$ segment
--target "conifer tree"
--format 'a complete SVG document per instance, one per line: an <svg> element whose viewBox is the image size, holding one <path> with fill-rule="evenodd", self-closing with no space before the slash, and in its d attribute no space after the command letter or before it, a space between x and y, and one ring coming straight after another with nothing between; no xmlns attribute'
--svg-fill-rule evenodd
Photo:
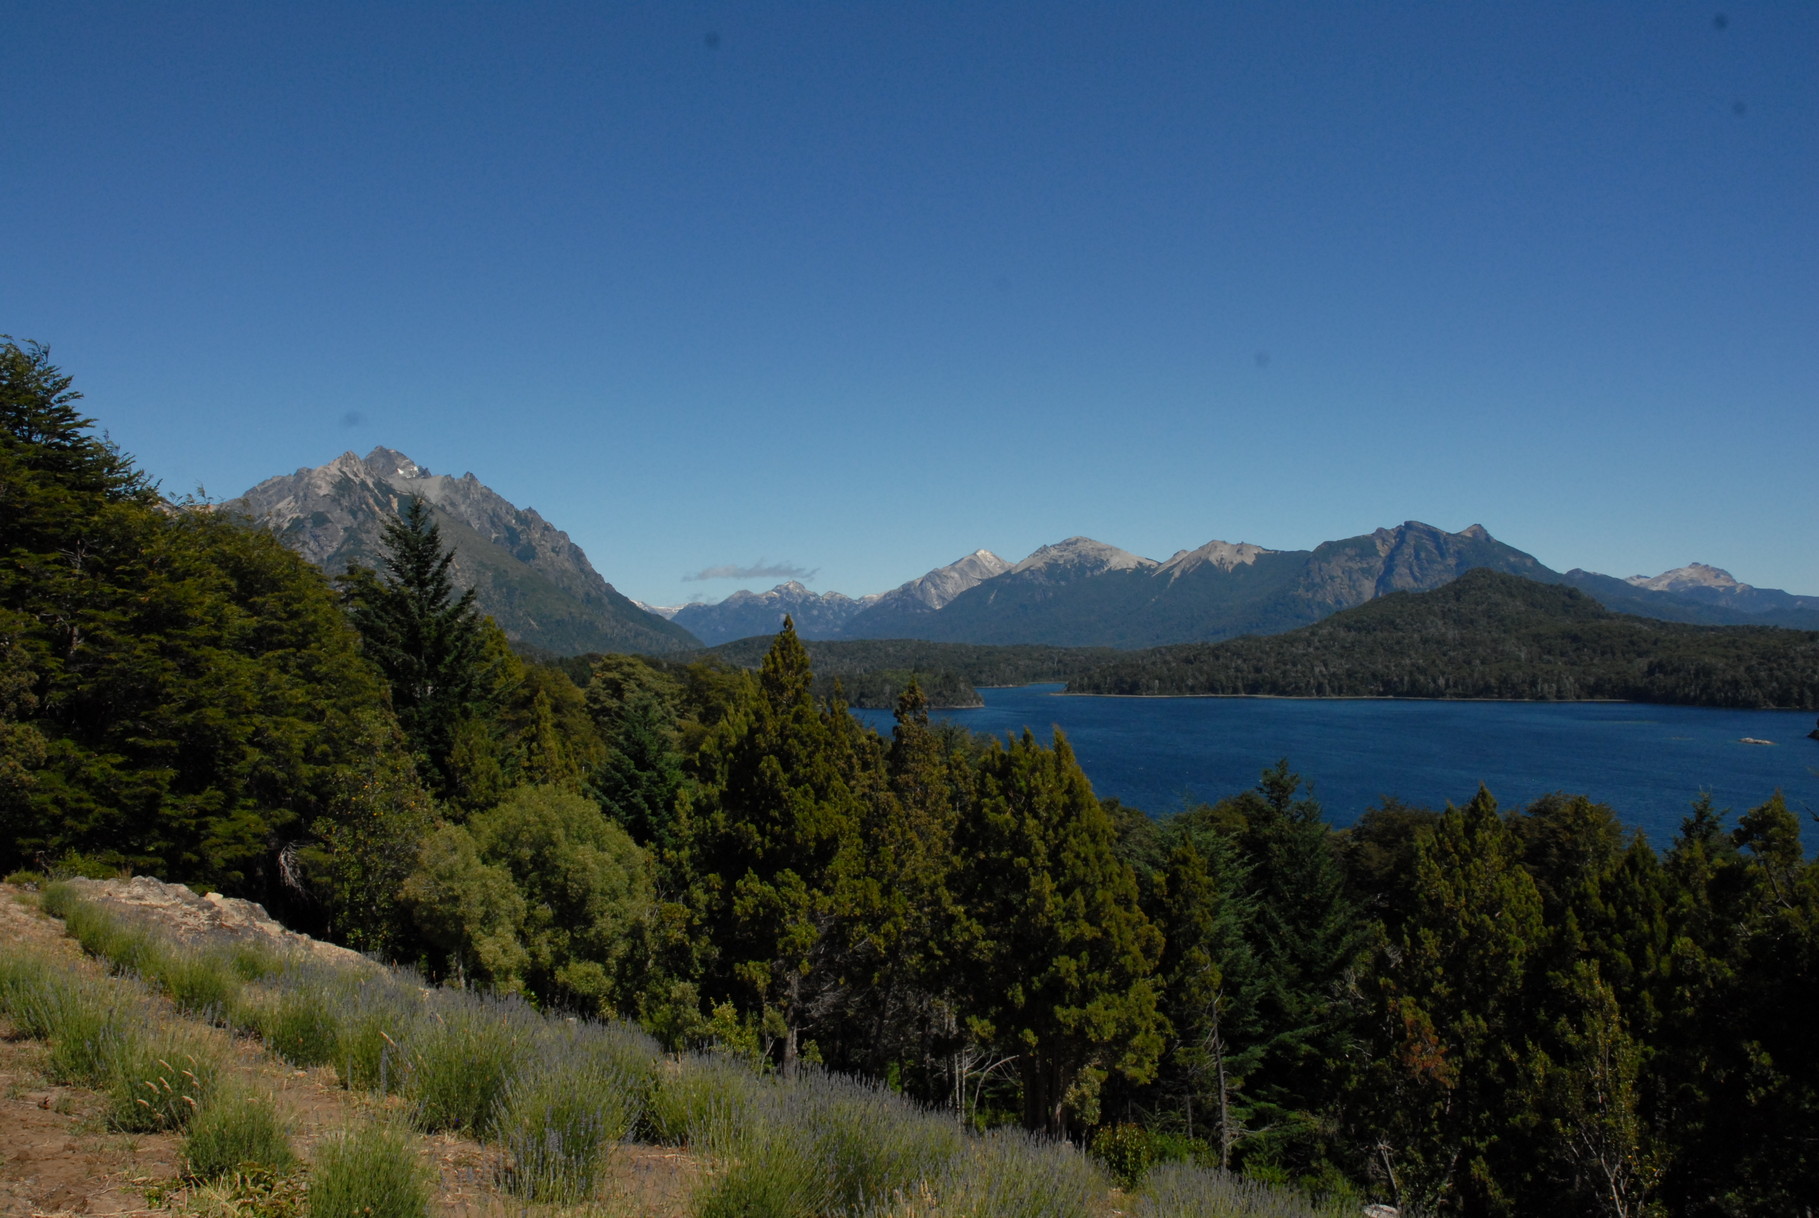
<svg viewBox="0 0 1819 1218"><path fill-rule="evenodd" d="M714 958L707 962L707 1000L731 1000L763 1029L785 1074L793 1074L808 1036L839 995L836 962L837 870L856 841L860 805L840 724L814 701L809 658L788 617L762 664L748 713L729 713L708 732L692 763L697 779L684 812L689 823L688 868L696 880L695 905Z"/></svg>
<svg viewBox="0 0 1819 1218"><path fill-rule="evenodd" d="M961 822L955 835L964 915L957 934L970 953L972 1012L1018 1055L1025 1125L1055 1133L1097 1120L1099 1089L1111 1069L1139 1083L1151 1079L1163 1044L1154 971L1162 938L1139 907L1135 876L1117 855L1115 829L1060 732L1046 749L1028 731L984 758L979 810Z"/></svg>
<svg viewBox="0 0 1819 1218"><path fill-rule="evenodd" d="M400 516L387 523L384 533L384 574L356 566L343 578L350 618L361 636L364 653L383 675L391 691L393 709L413 751L419 755L425 778L439 794L451 794L457 786L450 765L464 721L471 719L484 687L486 637L471 588L457 595L450 572L453 553L443 547L439 528L424 501L412 496Z"/></svg>
<svg viewBox="0 0 1819 1218"><path fill-rule="evenodd" d="M1519 1046L1528 1029L1521 1003L1530 957L1544 937L1539 893L1519 858L1519 844L1498 815L1494 799L1482 787L1464 809L1449 809L1418 843L1414 906L1387 981L1388 1075L1378 1087L1382 1136L1378 1156L1403 1202L1430 1206L1441 1202L1471 1214L1504 1214L1508 1207L1501 1139L1516 1124L1522 1096Z"/></svg>

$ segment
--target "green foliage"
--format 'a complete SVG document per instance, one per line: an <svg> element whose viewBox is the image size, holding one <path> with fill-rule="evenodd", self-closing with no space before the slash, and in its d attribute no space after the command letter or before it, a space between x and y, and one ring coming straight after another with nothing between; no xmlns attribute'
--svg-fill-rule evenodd
<svg viewBox="0 0 1819 1218"><path fill-rule="evenodd" d="M312 1218L427 1218L431 1193L429 1173L407 1134L385 1125L369 1124L345 1130L324 1139L317 1149L308 1187L308 1212Z"/></svg>
<svg viewBox="0 0 1819 1218"><path fill-rule="evenodd" d="M934 1188L942 1212L1000 1218L1085 1218L1096 1211L1107 1182L1086 1157L1067 1144L1020 1131L997 1130L970 1140Z"/></svg>
<svg viewBox="0 0 1819 1218"><path fill-rule="evenodd" d="M836 871L853 851L861 804L858 764L851 750L853 722L842 707L822 708L815 703L807 654L787 621L763 663L751 700L712 728L693 760L696 781L690 795L690 867L701 880L694 893L696 913L714 948L704 994L710 1001L728 1000L775 1021L779 1060L787 1074L795 1069L810 1011L838 981L828 950L836 908Z"/></svg>
<svg viewBox="0 0 1819 1218"><path fill-rule="evenodd" d="M975 687L1019 685L1069 681L1125 654L1107 647L1058 647L1043 645L984 645L932 642L911 639L805 640L803 644L817 673L814 694L825 699L839 682L846 700L855 707L891 709L913 681L932 707L966 707L983 705ZM721 644L707 653L743 668L757 668L771 641L760 637Z"/></svg>
<svg viewBox="0 0 1819 1218"><path fill-rule="evenodd" d="M520 787L496 808L475 816L466 827L445 825L429 840L419 866L403 887L420 932L464 973L503 992L524 991L598 1011L611 1011L620 992L621 976L638 929L652 905L651 878L645 854L595 804L560 787Z"/></svg>
<svg viewBox="0 0 1819 1218"><path fill-rule="evenodd" d="M750 1064L723 1054L698 1053L676 1058L665 1058L652 1063L644 1124L647 1135L661 1144L688 1146L722 1144L750 1120L762 1094L770 1084L755 1073Z"/></svg>
<svg viewBox="0 0 1819 1218"><path fill-rule="evenodd" d="M285 1126L270 1095L256 1093L241 1086L218 1085L188 1124L182 1150L186 1173L195 1179L213 1180L237 1171L262 1169L279 1175L290 1170L296 1161Z"/></svg>
<svg viewBox="0 0 1819 1218"><path fill-rule="evenodd" d="M1487 569L1473 569L1443 588L1421 593L1393 593L1286 634L1159 647L1102 665L1069 681L1070 693L1591 700L1604 699L1732 707L1819 708L1819 633L1758 626L1695 626L1611 613L1576 589L1542 584Z"/></svg>
<svg viewBox="0 0 1819 1218"><path fill-rule="evenodd" d="M39 348L21 348L0 343L0 868L79 854L114 870L124 867L265 897L275 890L276 849L319 813L336 767L352 755L351 717L380 705L381 691L356 653L355 640L321 575L265 534L193 504L165 504L125 456L87 433L92 423L74 412L68 383Z"/></svg>
<svg viewBox="0 0 1819 1218"><path fill-rule="evenodd" d="M1160 934L1139 908L1135 876L1117 854L1115 829L1059 732L1052 748L1042 747L1028 731L983 758L980 810L956 829L956 852L965 861L957 881L971 960L974 1011L1020 1052L1025 1125L1060 1133L1071 1119L1095 1124L1099 1086L1111 1068L1139 1082L1151 1076L1162 1047L1154 971L1162 944Z"/></svg>
<svg viewBox="0 0 1819 1218"><path fill-rule="evenodd" d="M507 1085L496 1135L513 1158L505 1183L517 1195L538 1201L577 1201L593 1193L611 1148L631 1133L641 1118L645 1084L657 1052L652 1042L619 1028L588 1022L548 1025L535 1034L531 1055Z"/></svg>
<svg viewBox="0 0 1819 1218"><path fill-rule="evenodd" d="M410 1040L403 1045L405 1072L403 1091L413 1126L426 1132L453 1131L480 1138L492 1135L500 1115L505 1090L528 1054L528 1011L508 1001L478 1003L444 1002L412 1027Z"/></svg>
<svg viewBox="0 0 1819 1218"><path fill-rule="evenodd" d="M1184 1163L1159 1166L1146 1177L1133 1213L1141 1218L1334 1218L1355 1213L1359 1207L1317 1203L1291 1190L1267 1185L1224 1171Z"/></svg>
<svg viewBox="0 0 1819 1218"><path fill-rule="evenodd" d="M306 874L328 912L330 931L344 944L382 957L398 955L413 938L400 894L418 859L434 822L434 809L403 747L403 740L390 720L376 712L359 715L349 726L361 748L332 778L322 814L312 824L315 842L301 854Z"/></svg>

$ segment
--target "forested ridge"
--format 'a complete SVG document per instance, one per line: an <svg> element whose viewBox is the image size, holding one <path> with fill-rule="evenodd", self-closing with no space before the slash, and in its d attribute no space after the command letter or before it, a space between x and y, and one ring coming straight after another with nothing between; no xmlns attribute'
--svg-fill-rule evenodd
<svg viewBox="0 0 1819 1218"><path fill-rule="evenodd" d="M1133 695L1260 695L1314 697L1470 698L1549 701L1605 699L1740 708L1814 709L1819 706L1819 633L1774 627L1690 625L1613 613L1575 589L1477 568L1438 590L1388 595L1287 634L1157 648L1117 658L1070 679L1068 692Z"/></svg>
<svg viewBox="0 0 1819 1218"><path fill-rule="evenodd" d="M1507 810L1483 789L1440 811L1386 804L1339 833L1285 761L1264 770L1257 787L1160 821L1096 796L1063 737L986 739L930 721L919 685L905 689L888 739L818 692L811 653L786 625L751 670L712 656L682 666L604 655L576 674L518 657L448 577L446 549L428 515L408 509L388 530L383 562L333 585L271 538L195 505L170 502L75 410L69 383L40 348L0 345L0 870L142 872L263 900L292 923L449 980L523 994L542 1006L633 1017L672 1050L706 1046L779 1072L815 1063L873 1078L975 1124L1016 1123L1079 1139L1125 1171L1184 1156L1346 1197L1436 1214L1797 1215L1819 1194L1819 868L1802 854L1799 816L1777 792L1737 816L1698 799L1671 843L1626 832L1616 810L1565 793Z"/></svg>

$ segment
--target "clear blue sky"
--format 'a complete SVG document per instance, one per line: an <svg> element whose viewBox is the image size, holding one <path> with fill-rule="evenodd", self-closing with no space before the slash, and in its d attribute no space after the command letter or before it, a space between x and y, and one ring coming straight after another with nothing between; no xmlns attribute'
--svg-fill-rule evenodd
<svg viewBox="0 0 1819 1218"><path fill-rule="evenodd" d="M386 443L439 472L469 472L567 530L623 592L655 603L724 596L742 581L682 578L712 568L802 568L819 591L876 592L983 545L1011 558L1076 533L1159 558L1215 538L1293 549L1415 518L1455 530L1475 522L1554 567L1651 574L1698 559L1760 586L1819 591L1819 3L1208 3L92 4L14 0L1 36L0 331L48 343L100 422L169 489L228 497L268 476Z"/></svg>

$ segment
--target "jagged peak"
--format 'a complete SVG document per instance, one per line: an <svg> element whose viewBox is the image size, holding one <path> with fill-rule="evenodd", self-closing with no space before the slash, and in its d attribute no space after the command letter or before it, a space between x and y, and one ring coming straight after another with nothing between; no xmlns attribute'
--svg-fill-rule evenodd
<svg viewBox="0 0 1819 1218"><path fill-rule="evenodd" d="M400 478L411 480L431 477L431 472L426 468L420 466L403 453L383 446L376 446L363 460L363 464L379 476L386 479Z"/></svg>

